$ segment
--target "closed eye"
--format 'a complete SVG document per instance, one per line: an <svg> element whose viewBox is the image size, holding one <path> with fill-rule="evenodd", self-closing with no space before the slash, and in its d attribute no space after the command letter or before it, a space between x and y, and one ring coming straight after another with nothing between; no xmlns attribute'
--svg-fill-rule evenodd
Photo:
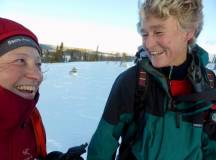
<svg viewBox="0 0 216 160"><path fill-rule="evenodd" d="M158 36L163 34L165 32L158 31L153 33Z"/></svg>
<svg viewBox="0 0 216 160"><path fill-rule="evenodd" d="M14 62L14 64L19 64L17 65L25 64L25 59L21 58L20 59L16 59Z"/></svg>

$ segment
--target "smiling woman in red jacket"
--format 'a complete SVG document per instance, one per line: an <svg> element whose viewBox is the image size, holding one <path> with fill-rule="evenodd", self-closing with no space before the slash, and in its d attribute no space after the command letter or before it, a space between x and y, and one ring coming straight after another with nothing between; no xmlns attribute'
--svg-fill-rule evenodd
<svg viewBox="0 0 216 160"><path fill-rule="evenodd" d="M20 24L10 20L2 18L0 18L0 159L5 160L68 160L81 160L80 155L85 152L86 145L82 145L78 147L69 148L68 152L64 153L58 151L54 151L48 154L46 151L46 139L45 132L41 118L36 106L39 96L38 89L43 79L43 75L41 69L41 50L36 36L31 31Z"/></svg>
<svg viewBox="0 0 216 160"><path fill-rule="evenodd" d="M0 18L0 158L6 160L28 160L41 157L41 158L45 158L46 154L45 135L44 128L38 111L35 107L39 97L38 89L43 79L43 76L41 70L41 61L40 54L41 52L37 38L31 31L19 24L6 19Z"/></svg>

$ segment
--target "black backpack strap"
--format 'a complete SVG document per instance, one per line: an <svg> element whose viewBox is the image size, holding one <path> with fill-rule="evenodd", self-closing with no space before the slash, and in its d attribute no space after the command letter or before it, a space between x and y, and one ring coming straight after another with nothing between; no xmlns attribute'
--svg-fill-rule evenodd
<svg viewBox="0 0 216 160"><path fill-rule="evenodd" d="M176 97L175 100L176 103L184 101L187 102L194 102L199 100L202 99L206 101L210 101L215 102L216 100L216 77L213 71L208 69L206 69L208 80L209 89L199 93L195 93L188 95Z"/></svg>
<svg viewBox="0 0 216 160"><path fill-rule="evenodd" d="M147 89L146 89L148 81L147 80L148 78L147 73L146 73L138 62L136 66L136 83L134 103L134 111L133 120L129 124L125 126L123 133L127 133L128 129L132 123L135 123L137 127L133 133L133 134L128 137L125 138L123 135L122 140L119 150L119 156L118 154L117 160L131 160L135 159L135 158L131 151L131 147L140 136L142 133L145 123L144 117L145 109L143 104L146 96Z"/></svg>
<svg viewBox="0 0 216 160"><path fill-rule="evenodd" d="M211 88L211 89L204 91L200 93L194 93L189 95L181 96L175 98L176 103L184 101L187 102L194 102L199 100L202 99L206 101L216 101L216 88Z"/></svg>

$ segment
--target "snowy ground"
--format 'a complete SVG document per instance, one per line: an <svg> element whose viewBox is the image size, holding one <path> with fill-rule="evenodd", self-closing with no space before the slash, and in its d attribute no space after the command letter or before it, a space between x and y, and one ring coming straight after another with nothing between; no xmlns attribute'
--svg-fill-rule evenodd
<svg viewBox="0 0 216 160"><path fill-rule="evenodd" d="M43 64L44 77L44 81L41 86L40 91L40 97L39 104L37 105L42 115L47 134L47 143L48 151L58 150L65 152L69 147L82 144L82 143L89 142L91 137L94 132L99 121L112 85L117 76L128 67L133 65L133 62L121 65L120 62L72 62L69 63ZM77 69L77 75L70 74L70 70L75 66Z"/></svg>

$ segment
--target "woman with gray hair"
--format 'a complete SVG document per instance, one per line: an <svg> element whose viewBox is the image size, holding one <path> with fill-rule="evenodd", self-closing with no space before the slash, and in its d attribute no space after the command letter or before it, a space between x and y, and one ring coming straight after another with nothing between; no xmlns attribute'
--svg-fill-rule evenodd
<svg viewBox="0 0 216 160"><path fill-rule="evenodd" d="M173 159L178 160L212 160L216 159L216 105L212 102L216 100L215 83L215 75L204 66L208 63L208 53L195 43L196 39L201 31L203 23L202 0L145 0L139 8L139 17L138 30L142 38L142 45L141 49L137 54L138 59L137 64L119 75L113 86L105 107L102 117L89 145L87 159L90 160L108 160L115 159L116 152L119 146L118 160L169 160ZM121 141L120 148L118 142L121 137Z"/></svg>

